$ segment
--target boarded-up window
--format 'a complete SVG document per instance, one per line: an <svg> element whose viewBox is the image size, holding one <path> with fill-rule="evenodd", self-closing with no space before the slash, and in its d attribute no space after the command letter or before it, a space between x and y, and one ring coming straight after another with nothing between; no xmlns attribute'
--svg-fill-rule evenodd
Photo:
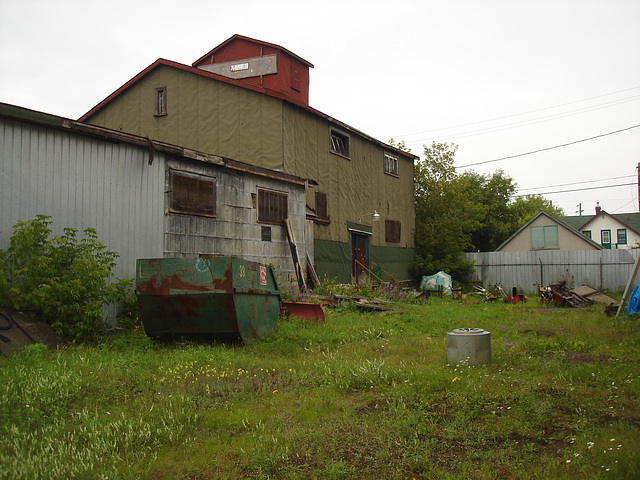
<svg viewBox="0 0 640 480"><path fill-rule="evenodd" d="M215 216L216 210L215 178L206 176L181 172L171 171L171 211L177 213L205 216Z"/></svg>
<svg viewBox="0 0 640 480"><path fill-rule="evenodd" d="M399 221L391 220L385 220L385 241L392 243L399 243L401 235L401 224Z"/></svg>
<svg viewBox="0 0 640 480"><path fill-rule="evenodd" d="M530 228L531 238L531 244L532 250L549 249L559 249L558 226L556 225L551 226L538 226Z"/></svg>
<svg viewBox="0 0 640 480"><path fill-rule="evenodd" d="M341 155L345 157L350 157L350 141L349 136L337 130L331 129L330 134L330 151L337 154Z"/></svg>
<svg viewBox="0 0 640 480"><path fill-rule="evenodd" d="M324 220L329 220L327 205L327 197L325 193L317 191L315 195L316 210L316 214L319 219Z"/></svg>
<svg viewBox="0 0 640 480"><path fill-rule="evenodd" d="M271 236L271 227L267 226L262 226L261 231L261 237L262 241L267 242L271 242L272 237Z"/></svg>
<svg viewBox="0 0 640 480"><path fill-rule="evenodd" d="M288 197L286 194L260 189L258 191L258 221L260 222L276 224L282 224L284 219L288 218Z"/></svg>
<svg viewBox="0 0 640 480"><path fill-rule="evenodd" d="M384 172L391 175L398 176L399 174L399 163L398 158L384 153Z"/></svg>

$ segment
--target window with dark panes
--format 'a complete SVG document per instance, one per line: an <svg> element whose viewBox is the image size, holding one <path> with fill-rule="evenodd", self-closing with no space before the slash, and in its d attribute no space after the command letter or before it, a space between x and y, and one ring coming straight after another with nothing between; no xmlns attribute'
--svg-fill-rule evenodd
<svg viewBox="0 0 640 480"><path fill-rule="evenodd" d="M392 243L400 243L401 225L400 221L389 220L385 220L385 241Z"/></svg>
<svg viewBox="0 0 640 480"><path fill-rule="evenodd" d="M177 213L205 216L216 216L216 211L215 178L196 174L191 174L183 172L171 171L171 211Z"/></svg>
<svg viewBox="0 0 640 480"><path fill-rule="evenodd" d="M160 88L156 88L155 93L156 97L155 102L155 116L163 116L167 114L167 87L162 87Z"/></svg>
<svg viewBox="0 0 640 480"><path fill-rule="evenodd" d="M281 193L262 189L258 189L258 221L260 222L276 224L282 224L284 219L288 218L288 195Z"/></svg>
<svg viewBox="0 0 640 480"><path fill-rule="evenodd" d="M627 244L627 230L625 229L617 229L617 244Z"/></svg>
<svg viewBox="0 0 640 480"><path fill-rule="evenodd" d="M350 141L349 136L343 133L333 129L331 129L330 134L331 139L330 148L331 152L347 157L350 157Z"/></svg>
<svg viewBox="0 0 640 480"><path fill-rule="evenodd" d="M398 176L399 174L399 163L398 158L387 154L384 154L384 172L391 175Z"/></svg>
<svg viewBox="0 0 640 480"><path fill-rule="evenodd" d="M319 219L325 220L329 220L327 205L327 197L325 193L317 191L315 195L316 214Z"/></svg>
<svg viewBox="0 0 640 480"><path fill-rule="evenodd" d="M271 234L271 227L267 226L262 226L261 231L261 237L262 241L269 242L271 242L272 239Z"/></svg>

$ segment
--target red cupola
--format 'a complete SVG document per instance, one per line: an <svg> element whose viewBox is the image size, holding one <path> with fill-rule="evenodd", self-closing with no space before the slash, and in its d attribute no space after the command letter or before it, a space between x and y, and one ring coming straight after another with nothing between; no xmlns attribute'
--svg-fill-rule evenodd
<svg viewBox="0 0 640 480"><path fill-rule="evenodd" d="M307 105L309 104L309 69L314 66L305 60L286 49L277 45L253 39L239 35L234 35L196 61L191 65L200 69L249 83L281 93Z"/></svg>

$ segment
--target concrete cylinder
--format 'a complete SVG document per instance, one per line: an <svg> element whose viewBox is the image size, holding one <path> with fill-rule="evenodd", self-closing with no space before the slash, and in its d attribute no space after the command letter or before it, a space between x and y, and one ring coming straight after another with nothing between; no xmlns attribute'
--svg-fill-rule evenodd
<svg viewBox="0 0 640 480"><path fill-rule="evenodd" d="M464 361L469 365L476 366L490 363L491 359L491 347L490 332L479 328L459 328L447 333L447 360L449 364L458 364Z"/></svg>

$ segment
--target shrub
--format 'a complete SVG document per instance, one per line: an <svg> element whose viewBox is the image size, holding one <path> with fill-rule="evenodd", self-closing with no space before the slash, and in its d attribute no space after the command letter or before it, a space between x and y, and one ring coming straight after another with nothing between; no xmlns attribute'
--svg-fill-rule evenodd
<svg viewBox="0 0 640 480"><path fill-rule="evenodd" d="M51 237L50 216L38 215L35 219L19 222L15 225L8 249L0 252L0 303L16 309L33 309L39 311L43 319L51 325L56 333L67 336L73 340L88 340L94 338L104 324L102 306L123 299L131 286L131 281L116 279L111 282L112 270L116 265L115 259L119 256L117 252L109 251L100 243L95 228L85 228L81 241L77 239L78 229L64 228L64 235Z"/></svg>

